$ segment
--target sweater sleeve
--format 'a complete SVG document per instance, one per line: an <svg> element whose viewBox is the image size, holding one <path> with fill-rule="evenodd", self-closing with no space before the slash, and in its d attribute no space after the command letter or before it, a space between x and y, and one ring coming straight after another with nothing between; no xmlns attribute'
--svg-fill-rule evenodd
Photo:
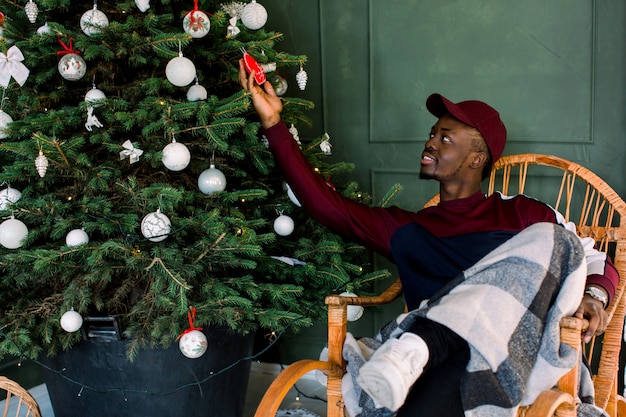
<svg viewBox="0 0 626 417"><path fill-rule="evenodd" d="M362 244L386 257L390 257L389 245L391 237L396 229L402 224L408 222L408 213L398 209L389 209L374 207L345 198L331 188L321 175L316 172L299 148L283 121L263 131L269 142L270 148L289 185L297 198L309 215L339 235Z"/></svg>

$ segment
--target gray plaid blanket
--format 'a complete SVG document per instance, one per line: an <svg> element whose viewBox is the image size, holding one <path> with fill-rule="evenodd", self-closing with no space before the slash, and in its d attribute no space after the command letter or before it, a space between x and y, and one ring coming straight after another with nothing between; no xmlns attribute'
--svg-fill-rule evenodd
<svg viewBox="0 0 626 417"><path fill-rule="evenodd" d="M560 226L541 222L526 229L490 253L452 282L423 307L400 317L386 325L375 338L364 338L357 340L349 333L344 348L344 356L348 363L348 372L342 382L347 411L353 417L388 417L394 414L385 408L376 408L373 401L356 383L359 368L375 349L389 338L398 336L411 326L416 317L424 317L447 326L466 340L470 347L470 358L461 388L462 399L466 417L506 417L515 416L520 406L531 404L543 390L551 389L559 378L580 359L573 349L560 342L559 331L560 318L574 313L581 301L586 278L586 267L583 249L577 237ZM585 366L582 373L580 416L608 416L593 404L593 385Z"/></svg>

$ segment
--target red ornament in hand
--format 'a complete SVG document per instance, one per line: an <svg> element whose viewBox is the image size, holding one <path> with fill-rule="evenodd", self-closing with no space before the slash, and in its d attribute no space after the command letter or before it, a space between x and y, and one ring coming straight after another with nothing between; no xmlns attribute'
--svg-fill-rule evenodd
<svg viewBox="0 0 626 417"><path fill-rule="evenodd" d="M257 84L262 85L266 80L266 75L263 69L254 58L250 55L244 50L242 50L243 54L244 64L247 72L250 73L254 70L255 72L255 80Z"/></svg>

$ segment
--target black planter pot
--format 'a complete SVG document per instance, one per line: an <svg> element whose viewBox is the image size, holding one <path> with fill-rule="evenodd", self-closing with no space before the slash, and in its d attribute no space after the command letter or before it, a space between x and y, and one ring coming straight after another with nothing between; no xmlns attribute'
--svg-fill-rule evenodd
<svg viewBox="0 0 626 417"><path fill-rule="evenodd" d="M53 358L46 358L42 361L53 370L62 371L62 375L44 369L44 379L47 385L53 409L56 417L84 417L88 416L111 417L242 417L251 363L246 359L223 373L217 373L253 353L254 335L241 336L225 328L210 328L203 331L207 337L208 349L204 355L196 359L185 358L176 344L167 349L143 350L131 363L126 356L126 341L100 337L83 340L69 351L61 353Z"/></svg>

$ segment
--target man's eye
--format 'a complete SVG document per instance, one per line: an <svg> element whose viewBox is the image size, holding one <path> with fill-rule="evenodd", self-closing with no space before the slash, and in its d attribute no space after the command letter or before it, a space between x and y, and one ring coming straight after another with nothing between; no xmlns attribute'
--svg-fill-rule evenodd
<svg viewBox="0 0 626 417"><path fill-rule="evenodd" d="M443 142L451 142L451 139L448 137L447 136L443 136L442 139Z"/></svg>
<svg viewBox="0 0 626 417"><path fill-rule="evenodd" d="M435 135L432 133L430 133L429 135L429 139L430 137L432 139Z"/></svg>

